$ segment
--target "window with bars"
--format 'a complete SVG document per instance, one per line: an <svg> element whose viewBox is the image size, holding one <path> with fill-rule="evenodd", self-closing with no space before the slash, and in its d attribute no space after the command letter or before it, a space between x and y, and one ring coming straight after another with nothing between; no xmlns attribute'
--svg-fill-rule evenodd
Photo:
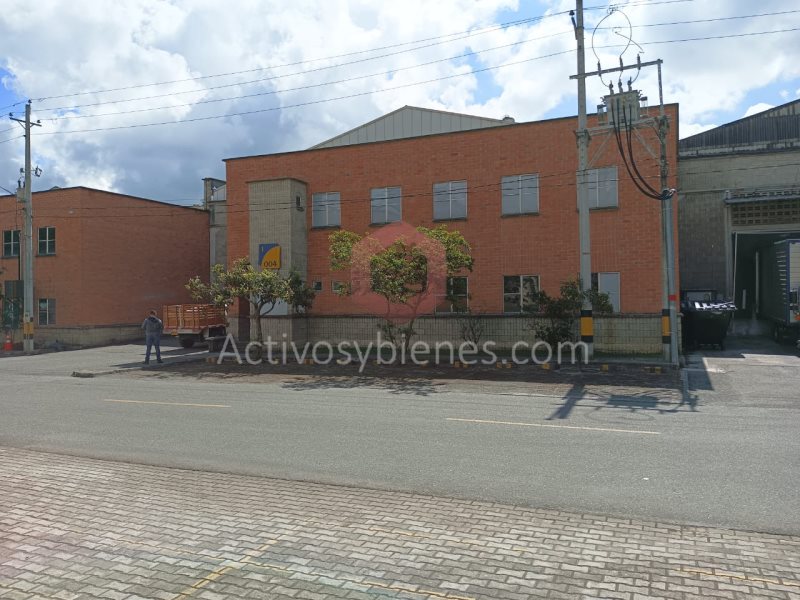
<svg viewBox="0 0 800 600"><path fill-rule="evenodd" d="M42 227L38 229L38 255L43 256L56 254L56 232L55 227Z"/></svg>
<svg viewBox="0 0 800 600"><path fill-rule="evenodd" d="M529 309L533 306L534 294L539 290L539 276L535 275L514 275L503 277L503 310L507 313L518 313Z"/></svg>
<svg viewBox="0 0 800 600"><path fill-rule="evenodd" d="M433 184L433 214L434 220L439 220L462 219L467 217L467 182L463 180L438 183Z"/></svg>
<svg viewBox="0 0 800 600"><path fill-rule="evenodd" d="M20 257L20 230L7 230L3 232L3 245L2 254L3 258Z"/></svg>
<svg viewBox="0 0 800 600"><path fill-rule="evenodd" d="M522 175L507 176L501 178L502 200L502 215L531 214L539 213L539 183L537 174L524 174Z"/></svg>
<svg viewBox="0 0 800 600"><path fill-rule="evenodd" d="M312 227L332 227L339 226L341 217L340 192L322 192L312 194Z"/></svg>
<svg viewBox="0 0 800 600"><path fill-rule="evenodd" d="M401 194L401 187L385 187L371 189L371 224L382 224L400 221L402 217Z"/></svg>

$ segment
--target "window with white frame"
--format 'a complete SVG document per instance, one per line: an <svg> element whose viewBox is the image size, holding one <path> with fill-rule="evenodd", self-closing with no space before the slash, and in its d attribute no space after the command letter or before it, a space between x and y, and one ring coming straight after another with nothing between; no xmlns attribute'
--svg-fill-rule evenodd
<svg viewBox="0 0 800 600"><path fill-rule="evenodd" d="M539 289L539 277L536 275L514 275L503 277L503 310L507 313L517 313L522 312L531 308L533 304L535 294Z"/></svg>
<svg viewBox="0 0 800 600"><path fill-rule="evenodd" d="M16 257L20 256L20 230L7 230L3 232L3 243L2 256L6 258Z"/></svg>
<svg viewBox="0 0 800 600"><path fill-rule="evenodd" d="M620 273L616 272L600 272L598 273L592 273L592 289L597 292L608 294L610 302L614 313L620 313Z"/></svg>
<svg viewBox="0 0 800 600"><path fill-rule="evenodd" d="M588 203L590 209L618 207L618 174L616 166L607 167L587 170L586 175Z"/></svg>
<svg viewBox="0 0 800 600"><path fill-rule="evenodd" d="M400 221L402 216L401 197L401 187L385 187L371 189L371 223L376 224L382 224Z"/></svg>
<svg viewBox="0 0 800 600"><path fill-rule="evenodd" d="M433 220L463 219L467 217L467 182L463 180L438 183L433 184Z"/></svg>
<svg viewBox="0 0 800 600"><path fill-rule="evenodd" d="M38 301L38 325L55 325L55 318L56 300L51 298L50 299L40 298Z"/></svg>
<svg viewBox="0 0 800 600"><path fill-rule="evenodd" d="M437 303L436 310L437 313L459 313L468 311L468 278L465 276L455 276L453 277L448 277L446 283L446 295Z"/></svg>
<svg viewBox="0 0 800 600"><path fill-rule="evenodd" d="M502 215L531 214L539 212L539 183L537 174L524 174L522 175L507 176L501 178L502 202Z"/></svg>
<svg viewBox="0 0 800 600"><path fill-rule="evenodd" d="M312 194L312 227L332 227L340 225L341 210L340 203L340 192L321 192Z"/></svg>
<svg viewBox="0 0 800 600"><path fill-rule="evenodd" d="M55 227L40 227L38 230L38 255L43 256L56 254L56 234Z"/></svg>

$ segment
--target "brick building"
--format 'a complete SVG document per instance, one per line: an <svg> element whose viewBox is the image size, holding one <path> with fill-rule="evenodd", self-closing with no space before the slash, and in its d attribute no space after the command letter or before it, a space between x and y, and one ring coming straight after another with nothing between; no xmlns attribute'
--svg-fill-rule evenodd
<svg viewBox="0 0 800 600"><path fill-rule="evenodd" d="M346 275L329 271L329 235L336 227L369 234L388 222L401 220L415 226L434 226L442 223L461 232L473 248L474 269L454 284L468 296L471 311L505 319L504 328L519 314L528 290L536 286L555 294L563 281L577 276L579 261L578 218L576 191L577 152L575 138L576 118L519 123L406 107L305 151L226 159L228 263L243 256L258 264L263 244L277 244L282 250L281 270L297 269L317 290L310 327L323 327L314 333L294 331L294 337L329 337L321 322L339 332L364 326L363 319L342 324L342 318L354 319L365 311L333 290ZM660 352L661 347L659 319L662 307L661 236L659 203L641 196L628 176L612 134L596 129L591 146L591 240L593 272L601 290L609 292L619 317L597 325L596 337L608 331L608 350L625 350L619 340L619 331L629 331L640 339L627 350ZM639 170L658 182L657 140L652 130L643 128L636 139ZM672 187L677 187L674 174L677 155L677 105L666 107L671 126L668 151ZM589 127L597 127L596 117L590 117Z"/></svg>
<svg viewBox="0 0 800 600"><path fill-rule="evenodd" d="M183 285L194 275L207 276L209 269L208 213L201 210L83 187L72 187L34 193L34 318L36 345L51 343L91 345L141 338L140 323L150 308L160 309L163 304L191 301ZM3 313L5 326L14 326L18 320L22 295L20 259L21 249L22 207L13 196L1 196L0 201L0 229L3 243L0 255L0 284L6 297Z"/></svg>

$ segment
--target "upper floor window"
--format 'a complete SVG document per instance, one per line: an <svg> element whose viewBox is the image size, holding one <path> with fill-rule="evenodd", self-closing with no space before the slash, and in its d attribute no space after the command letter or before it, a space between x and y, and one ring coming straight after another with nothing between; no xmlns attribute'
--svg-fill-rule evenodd
<svg viewBox="0 0 800 600"><path fill-rule="evenodd" d="M460 219L467 217L467 182L464 180L439 183L433 184L433 214L434 220Z"/></svg>
<svg viewBox="0 0 800 600"><path fill-rule="evenodd" d="M38 255L52 255L56 253L56 234L55 227L40 227L38 230Z"/></svg>
<svg viewBox="0 0 800 600"><path fill-rule="evenodd" d="M529 309L533 304L535 294L539 288L539 277L535 275L513 275L503 277L504 285L504 312L511 313L515 313L522 312Z"/></svg>
<svg viewBox="0 0 800 600"><path fill-rule="evenodd" d="M340 225L340 215L341 211L340 204L340 192L322 192L320 193L314 193L312 197L312 227L331 227Z"/></svg>
<svg viewBox="0 0 800 600"><path fill-rule="evenodd" d="M3 257L18 257L20 254L20 230L7 230L3 232L3 248L2 253Z"/></svg>
<svg viewBox="0 0 800 600"><path fill-rule="evenodd" d="M401 199L401 187L385 187L371 189L371 223L376 224L390 223L400 221L402 216Z"/></svg>
<svg viewBox="0 0 800 600"><path fill-rule="evenodd" d="M538 175L534 174L524 174L520 175L509 176L501 178L502 200L502 215L508 215L539 213L539 188Z"/></svg>
<svg viewBox="0 0 800 600"><path fill-rule="evenodd" d="M618 175L616 166L587 170L587 185L588 203L590 209L616 207L618 206Z"/></svg>

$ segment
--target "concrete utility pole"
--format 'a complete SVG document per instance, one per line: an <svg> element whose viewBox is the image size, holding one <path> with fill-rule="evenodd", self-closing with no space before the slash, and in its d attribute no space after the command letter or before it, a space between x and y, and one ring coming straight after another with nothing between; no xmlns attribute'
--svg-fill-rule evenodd
<svg viewBox="0 0 800 600"><path fill-rule="evenodd" d="M669 125L664 109L661 65L658 61L658 74L660 109L658 121L658 135L660 143L660 169L662 236L662 250L665 262L664 274L665 278L666 305L662 312L662 343L668 341L670 363L674 368L679 366L677 331L677 304L678 300L676 287L673 228L673 199L675 191L668 188L668 171L666 142ZM667 323L663 322L665 317L669 318Z"/></svg>
<svg viewBox="0 0 800 600"><path fill-rule="evenodd" d="M39 122L31 123L31 103L29 99L25 107L25 120L17 119L10 115L11 119L21 124L25 132L25 160L23 202L24 217L23 248L23 288L23 349L28 354L34 350L34 287L33 264L33 218L31 172L31 126L40 126Z"/></svg>
<svg viewBox="0 0 800 600"><path fill-rule="evenodd" d="M585 55L583 11L583 0L576 0L575 23L575 32L577 43L577 63L578 73L576 77L578 88L578 127L576 132L578 151L577 195L579 214L580 266L580 278L584 295L580 321L581 340L588 346L588 358L594 357L592 305L589 296L592 284L591 273L590 219L587 188L588 150L590 136L587 127Z"/></svg>

